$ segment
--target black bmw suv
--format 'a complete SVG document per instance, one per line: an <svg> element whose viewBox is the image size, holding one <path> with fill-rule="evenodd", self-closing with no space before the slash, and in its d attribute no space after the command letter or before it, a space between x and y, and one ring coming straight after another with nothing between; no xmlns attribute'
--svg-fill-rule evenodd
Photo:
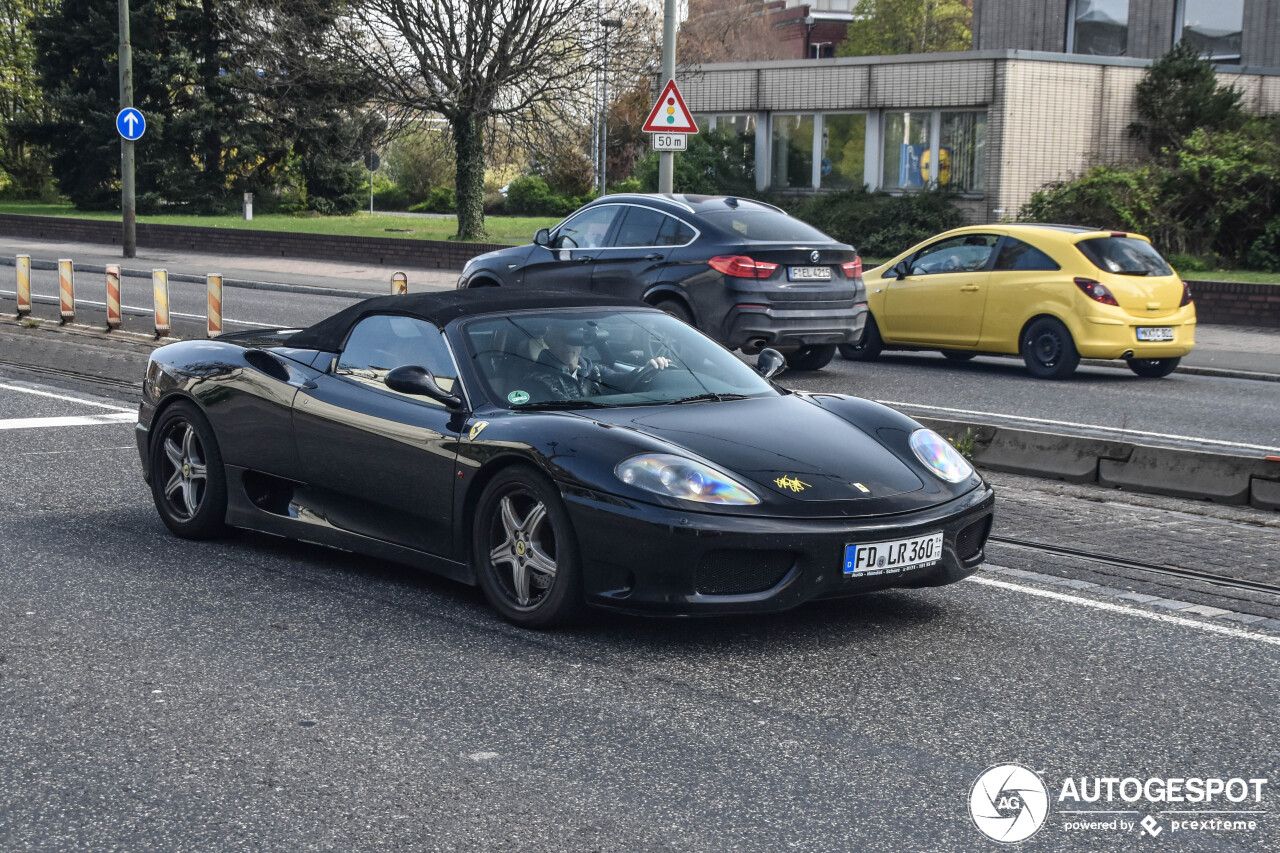
<svg viewBox="0 0 1280 853"><path fill-rule="evenodd" d="M826 366L840 344L860 341L867 312L861 261L854 247L838 242L770 204L734 197L689 195L612 194L585 205L554 228L539 230L531 244L479 255L467 263L458 282L459 289L498 286L580 290L633 298L652 304L688 322L732 349L752 354L768 346L784 353L793 369L812 370Z"/></svg>

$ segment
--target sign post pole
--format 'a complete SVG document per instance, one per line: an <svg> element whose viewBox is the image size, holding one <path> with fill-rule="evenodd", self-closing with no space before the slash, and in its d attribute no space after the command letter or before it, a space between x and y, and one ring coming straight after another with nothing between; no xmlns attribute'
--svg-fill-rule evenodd
<svg viewBox="0 0 1280 853"><path fill-rule="evenodd" d="M663 27L663 49L662 68L663 80L674 81L675 73L676 39L676 23L677 19L676 0L664 0ZM659 156L659 193L673 193L674 154L669 151L662 151Z"/></svg>
<svg viewBox="0 0 1280 853"><path fill-rule="evenodd" d="M121 164L122 194L123 258L136 258L136 219L134 135L122 135L122 160ZM132 70L130 24L128 0L118 0L119 20L119 100L121 111L131 110L133 106Z"/></svg>

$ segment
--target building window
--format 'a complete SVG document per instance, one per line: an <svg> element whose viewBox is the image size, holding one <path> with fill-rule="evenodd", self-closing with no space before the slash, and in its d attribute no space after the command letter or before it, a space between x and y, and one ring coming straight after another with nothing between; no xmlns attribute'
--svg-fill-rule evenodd
<svg viewBox="0 0 1280 853"><path fill-rule="evenodd" d="M780 115L774 114L772 125L772 138L771 185L776 188L812 188L813 179L814 115Z"/></svg>
<svg viewBox="0 0 1280 853"><path fill-rule="evenodd" d="M1181 0L1178 10L1177 29L1181 37L1197 47L1202 55L1216 62L1227 64L1239 64L1241 60L1244 0Z"/></svg>
<svg viewBox="0 0 1280 853"><path fill-rule="evenodd" d="M822 143L822 154L820 164L820 186L824 188L843 189L863 186L866 182L864 175L867 119L865 114L825 114L823 118Z"/></svg>
<svg viewBox="0 0 1280 853"><path fill-rule="evenodd" d="M1102 56L1127 56L1127 43L1129 12L1129 0L1068 0L1068 27L1067 52L1080 54Z"/></svg>
<svg viewBox="0 0 1280 853"><path fill-rule="evenodd" d="M943 112L941 118L941 129L939 145L939 156L940 168L936 177L926 168L925 180L935 180L941 185L962 193L981 193L984 188L985 166L985 139L987 120L986 112Z"/></svg>
<svg viewBox="0 0 1280 853"><path fill-rule="evenodd" d="M922 188L925 182L922 166L927 167L927 153L930 149L929 130L932 114L927 112L885 112L883 119L883 167L881 187L887 189Z"/></svg>

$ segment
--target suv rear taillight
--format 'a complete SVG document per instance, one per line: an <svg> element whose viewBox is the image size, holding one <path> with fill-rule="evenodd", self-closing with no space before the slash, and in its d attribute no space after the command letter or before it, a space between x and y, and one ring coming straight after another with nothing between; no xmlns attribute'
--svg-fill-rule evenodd
<svg viewBox="0 0 1280 853"><path fill-rule="evenodd" d="M1189 285L1184 281L1182 282L1183 290L1182 296L1179 307L1184 307L1192 303L1193 299Z"/></svg>
<svg viewBox="0 0 1280 853"><path fill-rule="evenodd" d="M748 256L732 255L712 257L708 262L711 267L726 276L759 279L768 278L777 268L779 264L757 261Z"/></svg>
<svg viewBox="0 0 1280 853"><path fill-rule="evenodd" d="M1095 280L1081 277L1076 277L1073 282L1088 296L1099 303L1118 306L1115 297L1105 285Z"/></svg>
<svg viewBox="0 0 1280 853"><path fill-rule="evenodd" d="M858 278L862 276L863 271L862 262L860 257L856 257L853 261L841 265L841 268L848 278Z"/></svg>

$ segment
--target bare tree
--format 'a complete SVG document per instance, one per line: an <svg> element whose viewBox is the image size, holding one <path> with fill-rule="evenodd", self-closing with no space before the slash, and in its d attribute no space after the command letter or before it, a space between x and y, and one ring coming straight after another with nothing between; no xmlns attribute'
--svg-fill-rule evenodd
<svg viewBox="0 0 1280 853"><path fill-rule="evenodd" d="M779 41L774 29L773 15L780 11L782 5L761 0L690 0L688 17L680 28L677 44L679 62L684 66L698 66L705 63L770 60L788 58L787 49Z"/></svg>
<svg viewBox="0 0 1280 853"><path fill-rule="evenodd" d="M456 155L456 192L459 240L484 237L483 186L486 161L486 137L498 120L522 134L556 134L560 128L580 124L589 113L593 76L598 64L600 42L606 31L599 24L602 17L618 17L632 24L647 16L640 2L611 3L605 8L590 2L566 3L555 0L367 0L352 4L349 15L359 33L360 44L351 46L379 86L378 97L390 114L436 113L448 121ZM641 62L625 29L609 34L611 54L621 61Z"/></svg>

